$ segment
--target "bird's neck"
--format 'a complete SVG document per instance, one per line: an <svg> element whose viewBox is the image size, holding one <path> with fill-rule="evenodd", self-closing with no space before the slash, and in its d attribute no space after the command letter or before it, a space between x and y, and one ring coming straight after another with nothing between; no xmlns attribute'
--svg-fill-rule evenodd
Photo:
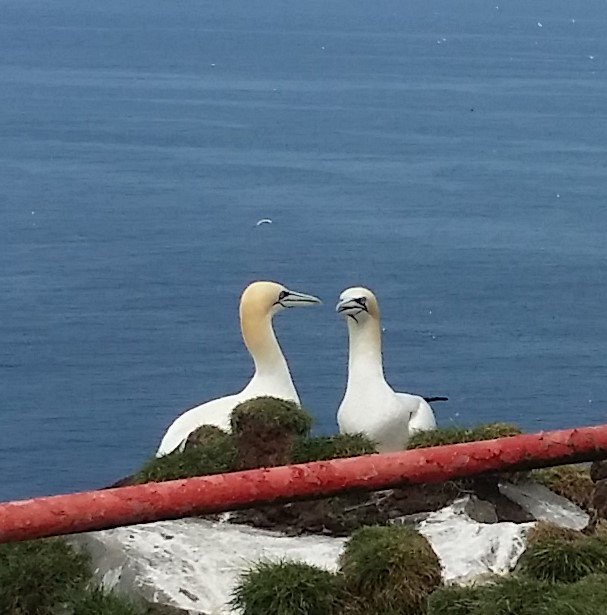
<svg viewBox="0 0 607 615"><path fill-rule="evenodd" d="M285 382L292 383L287 363L275 335L272 325L271 315L267 314L262 315L250 314L241 315L241 329L244 342L253 359L255 366L255 377L260 378L270 377L284 380Z"/></svg>
<svg viewBox="0 0 607 615"><path fill-rule="evenodd" d="M357 323L348 317L349 341L348 384L363 383L375 380L384 381L383 367L381 349L381 337L379 321L368 317L364 323Z"/></svg>

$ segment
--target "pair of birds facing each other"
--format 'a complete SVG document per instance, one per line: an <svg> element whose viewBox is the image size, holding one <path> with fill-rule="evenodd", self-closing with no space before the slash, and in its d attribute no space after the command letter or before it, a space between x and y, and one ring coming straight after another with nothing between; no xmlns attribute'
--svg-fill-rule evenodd
<svg viewBox="0 0 607 615"><path fill-rule="evenodd" d="M385 380L382 362L380 316L378 303L373 293L366 288L354 287L343 291L335 310L346 318L349 335L349 356L346 392L337 412L339 431L346 434L363 433L377 444L379 452L391 452L405 449L410 435L417 431L430 430L436 427L434 414L426 399L420 396L395 392ZM274 282L259 281L251 284L244 290L240 302L240 322L243 341L254 362L254 375L244 389L236 394L212 400L184 412L170 425L162 440L155 456L160 457L183 447L190 433L202 425L213 425L229 432L231 411L241 402L260 396L270 396L300 403L287 363L275 335L272 324L273 317L284 309L320 304L321 300L314 296L290 290Z"/></svg>

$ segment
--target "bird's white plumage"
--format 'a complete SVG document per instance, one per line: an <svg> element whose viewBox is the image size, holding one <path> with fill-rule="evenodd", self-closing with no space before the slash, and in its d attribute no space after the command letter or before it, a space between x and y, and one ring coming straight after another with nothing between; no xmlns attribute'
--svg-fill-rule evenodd
<svg viewBox="0 0 607 615"><path fill-rule="evenodd" d="M170 426L161 441L156 456L164 456L183 446L188 436L201 425L214 425L229 432L231 411L241 402L261 396L271 396L299 403L299 398L286 361L275 336L272 326L272 317L284 308L307 305L321 302L315 297L287 290L284 286L271 282L255 282L246 289L241 299L240 309L241 327L243 338L255 364L255 372L251 380L243 390L236 394L212 400L195 407L181 414Z"/></svg>
<svg viewBox="0 0 607 615"><path fill-rule="evenodd" d="M358 287L348 289L342 293L336 309L346 317L349 334L349 348L348 377L345 395L338 409L337 417L340 433L363 433L376 442L380 452L392 452L406 448L409 437L417 431L436 429L434 414L429 404L420 396L395 392L385 380L381 351L381 334L379 308L375 296L367 289Z"/></svg>
<svg viewBox="0 0 607 615"><path fill-rule="evenodd" d="M410 415L408 427L409 435L412 435L417 432L436 429L436 420L431 406L420 396L404 393L395 393L410 411Z"/></svg>

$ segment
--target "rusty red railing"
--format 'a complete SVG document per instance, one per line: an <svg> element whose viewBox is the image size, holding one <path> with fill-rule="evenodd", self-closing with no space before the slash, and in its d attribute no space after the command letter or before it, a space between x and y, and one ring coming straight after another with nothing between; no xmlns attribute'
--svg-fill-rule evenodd
<svg viewBox="0 0 607 615"><path fill-rule="evenodd" d="M513 471L607 458L607 425L522 435L486 441L451 445L392 453L243 471L217 475L9 502L0 504L0 543L38 538L232 510L267 503L322 497L350 490L375 490L407 484L434 483L483 473Z"/></svg>

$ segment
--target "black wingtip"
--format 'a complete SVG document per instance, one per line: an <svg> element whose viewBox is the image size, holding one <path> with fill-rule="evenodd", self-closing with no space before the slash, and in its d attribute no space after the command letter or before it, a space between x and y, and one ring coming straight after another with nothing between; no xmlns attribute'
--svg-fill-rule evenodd
<svg viewBox="0 0 607 615"><path fill-rule="evenodd" d="M423 397L424 400L429 403L436 402L444 401L448 401L449 397L440 396L436 396L434 397Z"/></svg>

